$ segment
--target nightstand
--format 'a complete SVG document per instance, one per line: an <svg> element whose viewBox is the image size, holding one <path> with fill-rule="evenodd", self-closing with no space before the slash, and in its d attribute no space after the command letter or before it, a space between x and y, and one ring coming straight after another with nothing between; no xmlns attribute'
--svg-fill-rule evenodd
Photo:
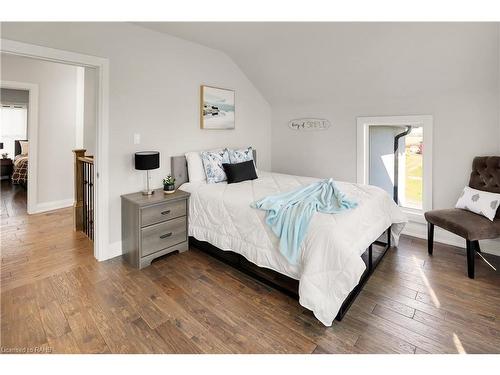
<svg viewBox="0 0 500 375"><path fill-rule="evenodd" d="M1 177L7 176L9 180L11 178L13 171L13 163L12 159L8 158L0 158L1 164L0 178Z"/></svg>
<svg viewBox="0 0 500 375"><path fill-rule="evenodd" d="M122 232L122 243L123 255L127 262L139 269L149 266L154 259L174 251L185 252L188 248L188 203L189 193L179 190L171 194L165 194L162 189L157 189L151 196L146 196L139 192L121 196Z"/></svg>

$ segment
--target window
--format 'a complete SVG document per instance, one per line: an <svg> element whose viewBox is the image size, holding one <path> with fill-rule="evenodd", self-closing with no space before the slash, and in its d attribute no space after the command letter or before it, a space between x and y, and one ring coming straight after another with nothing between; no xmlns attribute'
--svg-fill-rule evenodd
<svg viewBox="0 0 500 375"><path fill-rule="evenodd" d="M404 207L423 210L423 129L420 125L419 127L411 127L409 134L402 138L403 147L399 156L403 158L402 169L403 174L400 178L400 192L399 196L400 204Z"/></svg>
<svg viewBox="0 0 500 375"><path fill-rule="evenodd" d="M358 133L358 182L372 184L386 190L397 203L409 214L415 214L414 219L420 215L420 221L422 212L432 208L432 164L432 116L384 116L382 117L361 117L357 119Z"/></svg>
<svg viewBox="0 0 500 375"><path fill-rule="evenodd" d="M7 153L9 158L14 158L15 151L14 140L23 140L27 139L27 109L26 105L15 105L1 104L1 113L0 140L3 144L2 154Z"/></svg>

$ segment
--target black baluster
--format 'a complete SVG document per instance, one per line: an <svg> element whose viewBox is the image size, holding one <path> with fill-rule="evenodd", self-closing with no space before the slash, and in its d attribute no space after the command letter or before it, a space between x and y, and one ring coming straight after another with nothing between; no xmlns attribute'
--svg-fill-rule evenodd
<svg viewBox="0 0 500 375"><path fill-rule="evenodd" d="M86 232L86 223L87 217L86 219L87 214L86 209L86 189L85 184L86 179L85 164L84 162L80 161L82 164L82 182L83 202L83 230L85 234Z"/></svg>
<svg viewBox="0 0 500 375"><path fill-rule="evenodd" d="M93 241L94 237L94 175L93 164L89 164L90 170L90 179L91 183L90 192L90 209L91 214L90 231L90 237Z"/></svg>
<svg viewBox="0 0 500 375"><path fill-rule="evenodd" d="M89 201L89 191L90 187L89 182L89 165L86 161L87 179L87 236L89 236L90 232L90 220Z"/></svg>

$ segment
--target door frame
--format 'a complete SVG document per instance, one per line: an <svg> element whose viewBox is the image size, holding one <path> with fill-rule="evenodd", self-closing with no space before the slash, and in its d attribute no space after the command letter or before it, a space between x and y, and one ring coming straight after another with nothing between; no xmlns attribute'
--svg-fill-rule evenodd
<svg viewBox="0 0 500 375"><path fill-rule="evenodd" d="M28 180L27 203L27 210L28 214L38 213L38 210L37 179L38 147L38 93L39 89L38 84L15 81L9 81L1 80L0 85L1 89L11 89L29 91L28 105L27 128L28 126L27 138L30 142L30 148L28 168Z"/></svg>
<svg viewBox="0 0 500 375"><path fill-rule="evenodd" d="M109 173L109 157L108 153L109 139L109 60L106 58L72 52L64 50L46 47L5 39L0 39L0 51L3 53L55 62L72 65L95 68L97 72L97 107L96 138L95 173L95 187L96 191L94 231L95 235L94 242L94 257L99 261L109 258ZM33 181L31 185L28 181L28 189L33 190ZM31 171L36 170L34 164ZM28 135L32 136L31 128Z"/></svg>

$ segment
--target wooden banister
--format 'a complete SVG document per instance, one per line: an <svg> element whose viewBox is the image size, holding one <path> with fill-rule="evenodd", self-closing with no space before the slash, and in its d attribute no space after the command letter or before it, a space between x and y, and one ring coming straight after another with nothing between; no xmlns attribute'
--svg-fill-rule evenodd
<svg viewBox="0 0 500 375"><path fill-rule="evenodd" d="M77 149L73 150L74 156L74 195L75 199L73 207L73 213L74 231L83 231L83 183L82 164L79 159L85 157L86 149Z"/></svg>
<svg viewBox="0 0 500 375"><path fill-rule="evenodd" d="M93 164L94 162L93 156L85 156L81 157L78 157L78 161L84 162L87 163Z"/></svg>
<svg viewBox="0 0 500 375"><path fill-rule="evenodd" d="M84 232L92 241L94 236L94 158L90 155L85 155L86 149L78 149L73 151L74 155L74 189L75 193L74 210L74 230Z"/></svg>

